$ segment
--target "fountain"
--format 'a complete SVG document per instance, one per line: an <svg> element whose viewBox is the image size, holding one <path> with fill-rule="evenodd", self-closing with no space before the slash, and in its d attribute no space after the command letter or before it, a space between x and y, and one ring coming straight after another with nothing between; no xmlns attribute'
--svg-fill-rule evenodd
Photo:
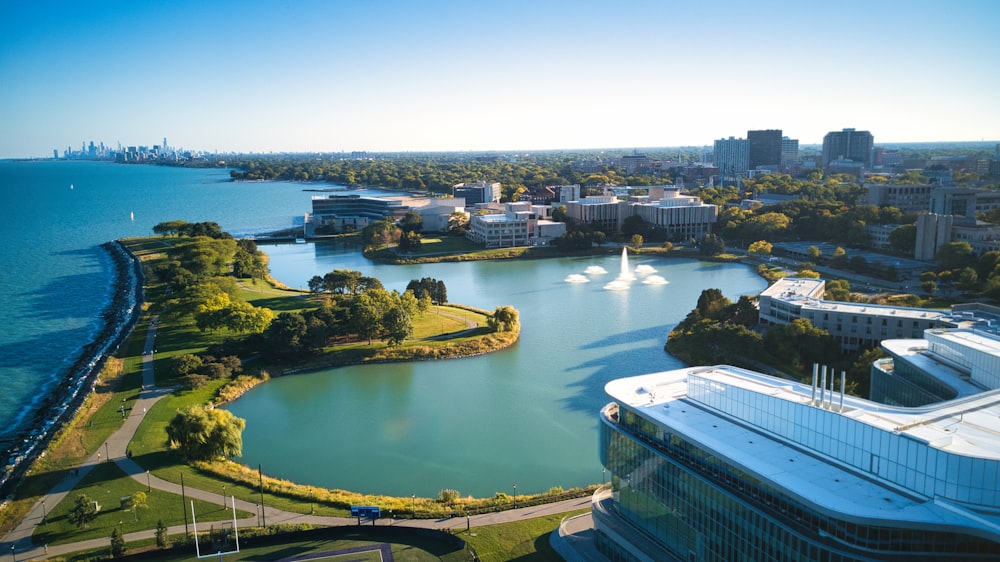
<svg viewBox="0 0 1000 562"><path fill-rule="evenodd" d="M579 274L569 274L564 280L565 282L572 283L586 283L590 281L590 279L583 275Z"/></svg>
<svg viewBox="0 0 1000 562"><path fill-rule="evenodd" d="M600 266L596 265L591 265L586 268L585 271L586 274L595 275L602 274L606 274L607 270Z"/></svg>
<svg viewBox="0 0 1000 562"><path fill-rule="evenodd" d="M641 264L636 266L634 270L635 274L640 275L646 275L657 272L657 270L651 266L646 264Z"/></svg>
<svg viewBox="0 0 1000 562"><path fill-rule="evenodd" d="M621 264L619 276L614 280L608 283L604 287L604 289L617 291L626 290L630 287L630 282L636 278L629 269L628 260L627 248L623 247L622 252Z"/></svg>
<svg viewBox="0 0 1000 562"><path fill-rule="evenodd" d="M659 275L650 275L643 279L643 284L652 285L664 285L669 283L665 278Z"/></svg>

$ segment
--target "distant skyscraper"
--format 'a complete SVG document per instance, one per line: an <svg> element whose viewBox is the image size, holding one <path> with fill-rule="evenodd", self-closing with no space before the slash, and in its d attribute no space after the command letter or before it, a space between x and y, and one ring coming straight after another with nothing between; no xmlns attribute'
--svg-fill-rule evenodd
<svg viewBox="0 0 1000 562"><path fill-rule="evenodd" d="M822 163L824 167L829 166L830 162L840 159L846 159L861 163L866 167L870 167L873 144L873 135L867 131L857 131L852 128L846 128L839 132L829 132L824 136L822 152Z"/></svg>
<svg viewBox="0 0 1000 562"><path fill-rule="evenodd" d="M720 139L714 141L714 161L719 170L722 177L744 176L749 168L749 145L747 139L735 139L733 136L728 139Z"/></svg>
<svg viewBox="0 0 1000 562"><path fill-rule="evenodd" d="M770 167L776 167L781 164L782 130L752 130L747 132L747 140L749 148L748 158L749 162L748 168L755 171L759 166Z"/></svg>
<svg viewBox="0 0 1000 562"><path fill-rule="evenodd" d="M784 166L794 164L798 159L799 141L796 139L791 139L788 137L782 137L781 144L781 164Z"/></svg>

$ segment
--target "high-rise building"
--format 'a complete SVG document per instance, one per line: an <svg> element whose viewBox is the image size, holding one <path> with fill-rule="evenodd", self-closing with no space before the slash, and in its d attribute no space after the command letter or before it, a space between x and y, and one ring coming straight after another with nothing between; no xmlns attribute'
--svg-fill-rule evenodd
<svg viewBox="0 0 1000 562"><path fill-rule="evenodd" d="M827 168L831 162L841 159L850 160L860 163L865 167L870 167L873 147L873 135L867 131L857 131L852 128L846 128L841 131L828 132L824 137L822 151L822 165Z"/></svg>
<svg viewBox="0 0 1000 562"><path fill-rule="evenodd" d="M611 474L611 489L595 495L592 513L597 549L611 560L786 561L833 561L1000 560L1000 406L995 389L917 408L887 406L845 394L844 377L815 367L811 385L728 366L695 367L610 381L605 388L612 401L602 409L599 422L599 457ZM996 389L1000 364L999 341L992 342L992 352L977 355L983 388ZM969 376L963 364L955 377ZM949 355L941 361L950 365L955 361Z"/></svg>
<svg viewBox="0 0 1000 562"><path fill-rule="evenodd" d="M798 160L799 143L798 139L791 139L788 137L782 137L781 144L781 166L789 166L795 164Z"/></svg>
<svg viewBox="0 0 1000 562"><path fill-rule="evenodd" d="M724 178L732 178L738 176L745 176L749 166L749 147L747 139L737 139L733 137L729 137L729 139L719 139L714 141L714 162L719 169L720 175Z"/></svg>
<svg viewBox="0 0 1000 562"><path fill-rule="evenodd" d="M751 130L747 132L748 152L748 166L750 170L755 170L759 167L768 168L775 168L781 164L782 146L782 130Z"/></svg>

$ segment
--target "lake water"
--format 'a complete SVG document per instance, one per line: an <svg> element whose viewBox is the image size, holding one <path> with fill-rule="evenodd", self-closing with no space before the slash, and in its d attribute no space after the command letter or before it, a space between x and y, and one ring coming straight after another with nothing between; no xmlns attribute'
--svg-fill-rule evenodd
<svg viewBox="0 0 1000 562"><path fill-rule="evenodd" d="M480 262L410 266L375 266L353 251L330 244L266 245L275 277L294 287L305 287L309 277L339 268L355 269L382 279L388 288L402 290L410 279L430 276L446 281L450 301L488 309L511 303L521 312L522 338L512 349L480 358L346 368L285 378L265 384L231 406L247 420L244 462L263 465L265 472L313 484L361 491L432 496L445 487L480 496L502 491L534 492L601 481L596 454L596 414L605 401L602 389L608 379L679 366L662 348L668 330L692 308L702 288L719 287L729 297L758 292L766 285L748 267L679 260L642 260L670 282L654 287L636 283L627 291L603 291L604 278L580 285L562 281L570 274L582 275L589 265L602 265L611 279L618 270L618 257L514 262ZM226 169L191 169L88 162L0 162L0 242L6 267L0 270L0 310L5 322L0 338L0 442L21 425L37 399L56 385L80 350L100 328L100 315L111 293L110 266L98 246L107 240L151 234L153 225L169 220L214 221L236 234L285 228L310 208L310 185L291 183L231 183Z"/></svg>
<svg viewBox="0 0 1000 562"><path fill-rule="evenodd" d="M511 491L515 483L519 493L543 492L553 486L568 488L602 481L597 455L597 411L607 402L602 386L611 379L684 366L662 350L668 331L692 309L703 288L718 287L730 298L761 291L767 284L745 266L682 259L632 258L629 265L653 267L669 284L647 285L636 279L627 290L613 291L602 288L619 273L620 257L572 258L545 260L447 263L405 266L373 265L352 249L324 243L265 246L274 276L292 286L304 288L309 278L336 269L354 269L382 280L387 289L403 290L410 279L431 277L445 281L450 301L488 309L509 304L520 310L521 340L509 350L474 358L347 367L281 378L260 386L228 407L246 420L243 463L262 466L268 474L318 486L397 495L436 496L441 489L450 488L479 497ZM573 273L592 279L587 283L569 283L564 280ZM599 266L609 272L604 275L585 275L589 266Z"/></svg>

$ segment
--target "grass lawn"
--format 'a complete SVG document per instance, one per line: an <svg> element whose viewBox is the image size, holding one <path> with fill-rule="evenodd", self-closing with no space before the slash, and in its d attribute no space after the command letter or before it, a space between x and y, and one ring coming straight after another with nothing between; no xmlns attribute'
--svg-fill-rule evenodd
<svg viewBox="0 0 1000 562"><path fill-rule="evenodd" d="M90 472L77 487L61 502L48 511L47 522L36 529L33 539L38 544L59 544L109 536L114 527L120 525L125 533L155 527L157 521L162 520L168 526L184 523L184 504L181 496L154 489L148 493L146 486L127 476L114 463L101 463ZM68 521L68 514L74 505L76 496L82 493L101 505L97 519L84 528L78 528ZM223 508L221 503L211 503L195 500L195 511L199 518L206 521L232 520L232 510ZM142 491L147 493L147 508L133 511L120 508L120 498ZM247 517L254 514L237 511L237 518ZM191 510L188 502L186 509Z"/></svg>
<svg viewBox="0 0 1000 562"><path fill-rule="evenodd" d="M246 536L241 530L240 553L225 556L225 561L240 560L274 560L326 553L335 553L349 549L366 548L366 552L334 554L321 560L377 562L383 560L376 549L379 545L389 545L394 560L398 562L466 562L471 558L470 554L445 535L429 535L424 531L381 527L368 528L346 527L331 527L270 536ZM140 543L129 543L126 560L138 561L145 560L170 561L193 560L195 553L194 545L179 545L168 550L155 549L148 540ZM101 554L107 554L108 548L79 552L64 559L68 561L87 561ZM203 544L201 553L205 554L206 548Z"/></svg>
<svg viewBox="0 0 1000 562"><path fill-rule="evenodd" d="M482 562L500 562L514 560L521 562L536 562L561 561L562 557L553 550L549 543L549 534L556 529L564 518L587 512L590 510L579 510L572 512L535 518L511 523L472 528L470 532L462 532L457 535L466 541L476 552Z"/></svg>

